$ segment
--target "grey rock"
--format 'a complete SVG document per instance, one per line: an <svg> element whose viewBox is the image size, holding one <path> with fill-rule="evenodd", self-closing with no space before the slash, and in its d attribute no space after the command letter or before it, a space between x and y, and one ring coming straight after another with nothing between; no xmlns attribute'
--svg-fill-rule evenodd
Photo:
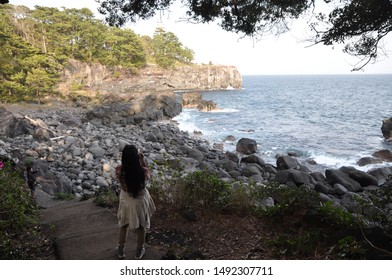
<svg viewBox="0 0 392 280"><path fill-rule="evenodd" d="M342 198L341 201L341 205L347 209L349 211L355 213L360 213L362 208L362 207L359 201L364 199L361 196L356 193L348 191Z"/></svg>
<svg viewBox="0 0 392 280"><path fill-rule="evenodd" d="M38 127L34 130L33 137L33 138L40 142L44 142L49 140L50 138L54 136L54 134L50 131L46 129L39 127Z"/></svg>
<svg viewBox="0 0 392 280"><path fill-rule="evenodd" d="M341 196L345 195L348 191L343 185L339 184L336 184L333 186L333 190L336 195Z"/></svg>
<svg viewBox="0 0 392 280"><path fill-rule="evenodd" d="M25 121L20 118L15 117L11 112L2 107L0 107L0 137L1 135L13 138L27 133L32 129L30 125Z"/></svg>
<svg viewBox="0 0 392 280"><path fill-rule="evenodd" d="M340 184L344 186L346 189L352 192L357 192L362 191L362 188L360 184L356 181L349 177L349 175L341 171L337 170L327 169L325 175L326 173L326 178L328 183L332 186L336 184Z"/></svg>
<svg viewBox="0 0 392 280"><path fill-rule="evenodd" d="M109 186L108 182L104 179L106 178L101 177L97 177L96 179L96 183L99 187L108 188Z"/></svg>
<svg viewBox="0 0 392 280"><path fill-rule="evenodd" d="M385 183L390 175L392 175L392 167L383 167L381 168L377 168L370 171L368 173L374 177L375 177L378 183L378 185L381 185Z"/></svg>
<svg viewBox="0 0 392 280"><path fill-rule="evenodd" d="M239 163L240 160L237 154L230 152L226 152L225 155L226 158L231 161L235 163Z"/></svg>
<svg viewBox="0 0 392 280"><path fill-rule="evenodd" d="M308 173L293 169L289 169L287 170L282 170L277 172L275 177L275 181L280 184L286 184L290 182L294 183L294 185L298 186L305 185L310 186L314 184L312 183L315 183L312 178Z"/></svg>
<svg viewBox="0 0 392 280"><path fill-rule="evenodd" d="M279 156L277 159L276 165L278 170L297 169L301 168L300 167L300 165L297 159L294 158L289 156Z"/></svg>
<svg viewBox="0 0 392 280"><path fill-rule="evenodd" d="M254 176L252 175L257 175L261 176L262 174L262 173L258 166L254 164L250 164L248 165L247 165L243 168L242 168L241 172L242 176L249 177Z"/></svg>
<svg viewBox="0 0 392 280"><path fill-rule="evenodd" d="M196 149L190 149L188 153L188 157L195 159L199 161L202 161L204 157L203 153Z"/></svg>
<svg viewBox="0 0 392 280"><path fill-rule="evenodd" d="M330 187L327 186L327 185L320 182L317 182L315 186L315 190L320 193L328 194L332 191Z"/></svg>
<svg viewBox="0 0 392 280"><path fill-rule="evenodd" d="M382 126L381 129L383 135L386 140L387 138L387 140L392 138L392 116L391 118L383 120Z"/></svg>
<svg viewBox="0 0 392 280"><path fill-rule="evenodd" d="M236 163L230 160L223 160L222 159L221 164L226 171L229 172L234 170L239 166Z"/></svg>
<svg viewBox="0 0 392 280"><path fill-rule="evenodd" d="M319 198L321 202L326 202L330 201L331 202L332 200L329 196L323 193L319 193Z"/></svg>
<svg viewBox="0 0 392 280"><path fill-rule="evenodd" d="M255 153L257 150L257 143L255 140L247 138L242 138L237 142L236 147L236 151L240 153L245 155L249 155Z"/></svg>
<svg viewBox="0 0 392 280"><path fill-rule="evenodd" d="M323 173L319 172L314 172L310 173L310 174L315 181L317 182L326 183L326 178Z"/></svg>
<svg viewBox="0 0 392 280"><path fill-rule="evenodd" d="M97 144L93 145L87 150L95 157L93 158L99 158L103 156L104 156L105 152L106 151Z"/></svg>
<svg viewBox="0 0 392 280"><path fill-rule="evenodd" d="M241 163L255 163L262 167L264 167L266 165L263 159L257 155L255 154L251 154L251 155L241 158Z"/></svg>

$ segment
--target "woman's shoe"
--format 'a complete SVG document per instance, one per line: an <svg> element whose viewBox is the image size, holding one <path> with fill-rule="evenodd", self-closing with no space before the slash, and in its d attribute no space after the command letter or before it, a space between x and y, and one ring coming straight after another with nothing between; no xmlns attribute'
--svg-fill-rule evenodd
<svg viewBox="0 0 392 280"><path fill-rule="evenodd" d="M124 247L125 246L117 246L116 249L116 253L119 259L123 259L125 258Z"/></svg>
<svg viewBox="0 0 392 280"><path fill-rule="evenodd" d="M142 259L142 257L143 257L145 253L145 248L143 247L141 247L136 250L136 254L135 259Z"/></svg>

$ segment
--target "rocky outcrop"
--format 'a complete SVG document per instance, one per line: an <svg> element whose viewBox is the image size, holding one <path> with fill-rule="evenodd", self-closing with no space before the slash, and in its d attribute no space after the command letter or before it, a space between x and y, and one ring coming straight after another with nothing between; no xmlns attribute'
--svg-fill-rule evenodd
<svg viewBox="0 0 392 280"><path fill-rule="evenodd" d="M237 89L242 88L242 78L236 67L232 66L208 65L197 65L178 67L174 69L163 69L155 65L151 64L133 73L121 70L122 69L111 70L106 67L99 64L88 64L74 60L70 60L69 65L63 71L62 79L63 81L59 86L60 91L67 92L74 88L81 88L96 92L102 95L109 94L122 97L127 96L132 96L146 92L177 91L206 90Z"/></svg>
<svg viewBox="0 0 392 280"><path fill-rule="evenodd" d="M383 120L383 121L381 129L383 135L386 140L392 141L392 118L390 118Z"/></svg>
<svg viewBox="0 0 392 280"><path fill-rule="evenodd" d="M22 116L15 115L13 114L9 111L2 107L0 107L0 136L15 137L23 134L28 133L30 128L28 122L24 120Z"/></svg>
<svg viewBox="0 0 392 280"><path fill-rule="evenodd" d="M140 98L127 101L124 100L120 101L113 101L103 105L95 107L88 111L86 115L87 120L96 125L110 125L111 123L124 124L135 124L140 123L144 120L151 121L155 121L172 118L180 113L182 109L180 104L176 99L174 95L167 95L162 94L158 95L148 95Z"/></svg>
<svg viewBox="0 0 392 280"><path fill-rule="evenodd" d="M182 106L185 108L196 108L200 111L205 111L205 112L214 110L217 108L216 103L211 100L203 100L202 98L202 94L197 92L193 92L191 93L183 93L182 96Z"/></svg>

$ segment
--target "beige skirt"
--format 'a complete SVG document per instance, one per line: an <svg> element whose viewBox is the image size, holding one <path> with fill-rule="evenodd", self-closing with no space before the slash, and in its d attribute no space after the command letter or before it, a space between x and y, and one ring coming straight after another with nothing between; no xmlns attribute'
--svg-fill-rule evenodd
<svg viewBox="0 0 392 280"><path fill-rule="evenodd" d="M120 194L119 206L117 215L120 227L127 225L129 226L129 229L135 229L141 227L150 228L150 218L156 209L154 202L147 189L144 189L138 196L137 198L134 198L126 192L122 190Z"/></svg>

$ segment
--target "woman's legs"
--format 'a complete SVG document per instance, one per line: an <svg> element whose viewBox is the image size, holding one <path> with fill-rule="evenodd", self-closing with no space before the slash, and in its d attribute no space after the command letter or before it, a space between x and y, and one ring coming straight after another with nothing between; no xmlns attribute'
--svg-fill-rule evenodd
<svg viewBox="0 0 392 280"><path fill-rule="evenodd" d="M140 227L136 229L137 239L137 248L145 247L144 246L145 242L146 232L144 227Z"/></svg>
<svg viewBox="0 0 392 280"><path fill-rule="evenodd" d="M137 241L137 246L135 259L141 259L145 253L145 249L144 247L146 235L146 231L144 227L140 227L136 229Z"/></svg>
<svg viewBox="0 0 392 280"><path fill-rule="evenodd" d="M122 259L126 257L125 256L124 249L127 236L128 229L128 225L126 225L119 228L119 234L118 245L116 249L116 251L118 258Z"/></svg>
<svg viewBox="0 0 392 280"><path fill-rule="evenodd" d="M124 247L126 241L128 229L128 225L126 225L119 228L119 239L118 246L120 246Z"/></svg>

